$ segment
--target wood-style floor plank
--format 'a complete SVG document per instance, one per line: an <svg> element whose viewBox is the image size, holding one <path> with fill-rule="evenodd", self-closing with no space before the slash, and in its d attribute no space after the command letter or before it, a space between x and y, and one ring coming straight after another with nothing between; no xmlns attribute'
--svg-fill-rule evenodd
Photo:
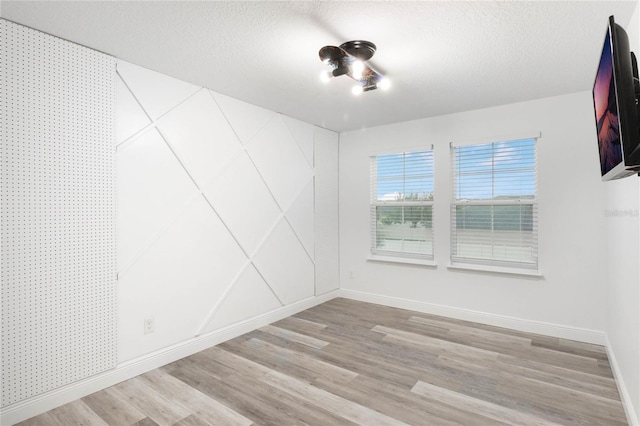
<svg viewBox="0 0 640 426"><path fill-rule="evenodd" d="M465 406L478 414L489 418L493 420L515 425L552 425L554 424L530 414L515 410L476 398L471 397L443 388L418 381L411 391L421 395L431 397L443 403L453 406Z"/></svg>
<svg viewBox="0 0 640 426"><path fill-rule="evenodd" d="M100 417L88 406L81 400L77 400L54 409L48 412L55 420L59 425L76 425L107 426L107 423Z"/></svg>
<svg viewBox="0 0 640 426"><path fill-rule="evenodd" d="M253 350L266 352L278 359L285 360L287 364L297 365L303 368L310 370L318 376L327 378L331 380L343 382L349 382L359 374L349 370L318 359L308 354L299 352L266 342L259 339L253 338L243 344L248 346Z"/></svg>
<svg viewBox="0 0 640 426"><path fill-rule="evenodd" d="M168 399L180 405L200 419L211 424L219 424L245 426L252 424L252 420L246 418L220 402L200 392L196 389L190 386L160 369L156 369L138 377L144 382Z"/></svg>
<svg viewBox="0 0 640 426"><path fill-rule="evenodd" d="M604 348L600 346L344 299L338 298L233 339L25 421L21 425L176 426L230 425L423 425L446 426L565 425L626 425L626 417Z"/></svg>
<svg viewBox="0 0 640 426"><path fill-rule="evenodd" d="M191 414L188 410L168 399L164 397L152 387L149 386L137 377L112 386L114 390L140 411L144 413L152 420L160 426L170 426L187 417Z"/></svg>
<svg viewBox="0 0 640 426"><path fill-rule="evenodd" d="M260 379L266 383L285 392L295 395L315 406L324 408L338 415L343 418L362 425L399 426L406 424L369 408L314 386L281 373L275 372L271 372Z"/></svg>
<svg viewBox="0 0 640 426"><path fill-rule="evenodd" d="M285 339L295 342L301 343L317 349L321 349L330 343L319 339L318 339L293 331L269 325L264 327L260 328L260 331L266 332Z"/></svg>
<svg viewBox="0 0 640 426"><path fill-rule="evenodd" d="M55 420L55 418L50 415L50 412L46 412L19 423L20 426L47 426L58 425L63 426Z"/></svg>
<svg viewBox="0 0 640 426"><path fill-rule="evenodd" d="M202 420L198 417L194 415L191 415L186 418L175 424L174 426L207 426L211 424Z"/></svg>
<svg viewBox="0 0 640 426"><path fill-rule="evenodd" d="M119 395L112 386L111 387L87 396L81 399L85 403L109 425L118 425L116 424L126 425L133 424L143 419L147 416L132 405L124 398Z"/></svg>
<svg viewBox="0 0 640 426"><path fill-rule="evenodd" d="M156 422L148 417L145 417L145 418L133 424L132 426L160 426Z"/></svg>

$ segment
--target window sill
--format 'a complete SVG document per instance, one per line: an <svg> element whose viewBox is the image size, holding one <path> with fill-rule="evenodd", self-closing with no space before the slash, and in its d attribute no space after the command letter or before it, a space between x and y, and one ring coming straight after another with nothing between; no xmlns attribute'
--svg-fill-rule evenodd
<svg viewBox="0 0 640 426"><path fill-rule="evenodd" d="M543 276L540 270L515 268L473 264L463 263L457 263L453 264L448 264L447 268L451 270L464 270L494 273L514 275L518 275L541 278Z"/></svg>
<svg viewBox="0 0 640 426"><path fill-rule="evenodd" d="M437 263L433 260L413 258L406 258L390 256L371 255L366 259L369 261L379 262L394 263L415 265L422 266L436 267Z"/></svg>

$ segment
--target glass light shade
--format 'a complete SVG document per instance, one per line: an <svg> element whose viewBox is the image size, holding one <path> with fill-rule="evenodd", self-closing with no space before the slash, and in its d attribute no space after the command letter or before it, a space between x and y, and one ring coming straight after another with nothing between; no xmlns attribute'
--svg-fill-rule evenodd
<svg viewBox="0 0 640 426"><path fill-rule="evenodd" d="M363 76L363 74L365 67L363 62L359 60L355 60L351 66L351 71L354 79L361 80Z"/></svg>
<svg viewBox="0 0 640 426"><path fill-rule="evenodd" d="M387 78L383 78L377 83L377 87L383 90L387 90L390 88L391 84L391 83Z"/></svg>

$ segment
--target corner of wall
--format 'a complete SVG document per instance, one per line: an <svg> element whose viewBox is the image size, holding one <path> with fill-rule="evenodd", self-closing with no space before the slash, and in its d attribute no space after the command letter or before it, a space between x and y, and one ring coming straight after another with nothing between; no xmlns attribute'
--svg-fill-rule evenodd
<svg viewBox="0 0 640 426"><path fill-rule="evenodd" d="M606 346L608 355L625 409L629 423L633 425L640 425L640 366L638 362L640 358L640 215L640 178L633 176L621 180L603 183L605 186L606 210L612 214L608 215L606 223L607 233L607 305ZM628 25L625 29L629 37L630 49L640 55L640 2L636 2L635 8Z"/></svg>

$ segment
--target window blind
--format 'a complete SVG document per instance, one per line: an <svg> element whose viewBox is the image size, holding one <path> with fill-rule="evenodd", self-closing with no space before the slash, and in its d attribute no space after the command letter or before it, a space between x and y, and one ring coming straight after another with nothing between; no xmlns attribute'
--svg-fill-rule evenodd
<svg viewBox="0 0 640 426"><path fill-rule="evenodd" d="M538 228L536 182L536 138L529 138L509 141L470 145L452 145L453 190L451 208L451 263L470 263L533 269L538 268Z"/></svg>
<svg viewBox="0 0 640 426"><path fill-rule="evenodd" d="M370 219L371 227L371 253L377 255L429 259L433 259L433 222L432 218L433 206L433 149L428 150L371 156L371 173L370 177L371 187Z"/></svg>

